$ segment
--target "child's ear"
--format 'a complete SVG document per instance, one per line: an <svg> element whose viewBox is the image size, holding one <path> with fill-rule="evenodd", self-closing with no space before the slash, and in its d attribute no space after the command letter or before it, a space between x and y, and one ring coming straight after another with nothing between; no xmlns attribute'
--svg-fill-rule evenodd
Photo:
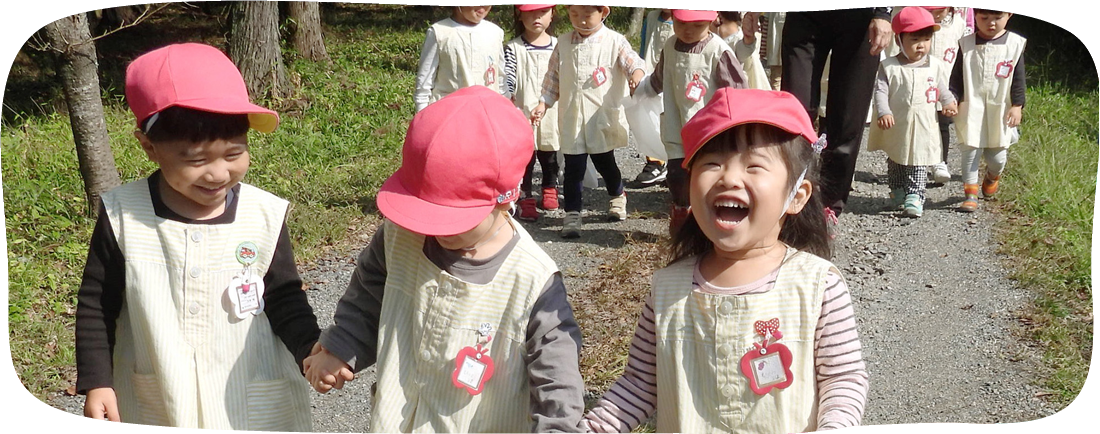
<svg viewBox="0 0 1100 434"><path fill-rule="evenodd" d="M789 215L794 215L799 213L808 202L812 194L813 188L813 184L808 180L802 180L801 184L798 186L794 197L786 212Z"/></svg>
<svg viewBox="0 0 1100 434"><path fill-rule="evenodd" d="M156 155L156 149L152 142L143 132L139 130L135 130L134 133L135 138L139 141L141 147L146 154L148 159L153 162L158 162Z"/></svg>

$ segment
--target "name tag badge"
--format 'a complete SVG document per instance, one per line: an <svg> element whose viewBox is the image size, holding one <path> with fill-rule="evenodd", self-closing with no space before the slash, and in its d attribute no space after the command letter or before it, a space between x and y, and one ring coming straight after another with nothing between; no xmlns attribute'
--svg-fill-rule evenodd
<svg viewBox="0 0 1100 434"><path fill-rule="evenodd" d="M479 344L475 347L468 346L459 351L455 359L455 368L452 375L452 381L455 387L466 390L471 395L479 395L484 389L484 385L491 377L494 371L494 364L492 358L486 354L487 350Z"/></svg>
<svg viewBox="0 0 1100 434"><path fill-rule="evenodd" d="M700 81L696 79L689 83L685 91L685 97L690 100L696 102L700 102L703 98L706 93L706 86Z"/></svg>
<svg viewBox="0 0 1100 434"><path fill-rule="evenodd" d="M944 55L943 60L948 63L953 63L956 57L956 49L954 48L948 48L947 50L946 48Z"/></svg>
<svg viewBox="0 0 1100 434"><path fill-rule="evenodd" d="M228 288L229 298L233 307L233 312L238 319L242 319L246 318L250 315L257 315L263 311L264 307L263 293L264 291L264 285L262 279L251 279L238 275L232 278Z"/></svg>
<svg viewBox="0 0 1100 434"><path fill-rule="evenodd" d="M486 70L484 76L486 86L490 86L495 84L497 75L496 71L494 66L490 64Z"/></svg>
<svg viewBox="0 0 1100 434"><path fill-rule="evenodd" d="M595 87L599 87L607 81L608 77L607 71L604 67L600 66L595 69L592 75L592 79Z"/></svg>
<svg viewBox="0 0 1100 434"><path fill-rule="evenodd" d="M936 86L935 81L932 77L928 77L928 84L929 86L926 92L927 103L936 103L939 98L939 90Z"/></svg>
<svg viewBox="0 0 1100 434"><path fill-rule="evenodd" d="M1001 78L1006 78L1010 77L1014 69L1013 62L1007 60L998 64L996 68L996 77Z"/></svg>
<svg viewBox="0 0 1100 434"><path fill-rule="evenodd" d="M790 350L783 344L776 343L771 339L778 340L783 336L778 330L779 322L778 317L767 321L756 321L755 326L757 333L764 336L763 342L754 343L754 348L745 354L740 361L740 366L742 373L748 379L751 390L758 395L763 395L768 393L774 388L784 389L793 383L793 375L790 369L793 359Z"/></svg>

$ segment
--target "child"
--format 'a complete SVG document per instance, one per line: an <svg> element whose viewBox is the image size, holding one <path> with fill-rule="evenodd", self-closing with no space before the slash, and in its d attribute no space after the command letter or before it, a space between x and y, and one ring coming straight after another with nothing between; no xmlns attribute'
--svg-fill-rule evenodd
<svg viewBox="0 0 1100 434"><path fill-rule="evenodd" d="M955 116L957 106L946 84L947 68L938 56L929 55L933 34L940 29L928 11L920 7L906 7L892 18L892 27L896 41L901 49L900 53L881 62L876 80L873 106L877 121L871 128L868 138L868 151L883 150L887 152L887 168L891 202L888 209L903 211L904 216L920 217L922 213L929 167L942 158L941 138L937 130L937 105L943 106L943 116Z"/></svg>
<svg viewBox="0 0 1100 434"><path fill-rule="evenodd" d="M666 181L671 195L670 234L675 233L677 229L687 218L688 205L687 174L681 166L684 153L681 138L681 128L709 99L717 89L724 87L744 88L747 80L731 47L721 39L710 32L710 25L716 18L718 12L676 9L673 13L676 38L670 39L662 50L655 70L648 78L648 85L642 89L657 94L664 92L664 113L661 119L661 135L669 161L669 173Z"/></svg>
<svg viewBox="0 0 1100 434"><path fill-rule="evenodd" d="M755 89L772 90L767 74L760 57L762 39L759 30L759 23L755 20L747 22L742 27L742 17L739 12L725 11L718 11L718 17L712 26L712 32L718 34L729 45L733 48L735 56L740 63L746 76L746 87Z"/></svg>
<svg viewBox="0 0 1100 434"><path fill-rule="evenodd" d="M955 61L958 57L959 41L967 31L966 22L962 15L956 12L955 0L919 0L916 4L932 13L932 17L940 27L932 37L932 48L929 55L943 60L945 70L948 75L955 66ZM947 167L947 156L948 146L952 141L952 134L949 129L953 121L942 113L935 115L939 124L939 140L943 145L942 161L932 166L932 178L937 182L942 183L952 180L952 172Z"/></svg>
<svg viewBox="0 0 1100 434"><path fill-rule="evenodd" d="M483 85L502 92L503 58L502 50L504 34L498 26L484 19L492 6L454 6L451 17L432 24L427 31L418 67L414 97L417 111L423 110L427 105L459 89L473 85Z"/></svg>
<svg viewBox="0 0 1100 434"><path fill-rule="evenodd" d="M235 430L311 431L309 391L301 381L301 363L320 333L315 317L303 291L286 226L287 202L241 181L249 167L248 128L271 133L279 122L277 113L250 103L243 79L231 60L215 47L187 42L160 48L136 58L126 70L126 101L138 120L135 135L148 158L160 167L154 174L104 193L78 297L76 328L77 390L87 394L84 411L87 417L142 424Z"/></svg>
<svg viewBox="0 0 1100 434"><path fill-rule="evenodd" d="M516 5L516 36L504 47L505 65L505 94L529 117L533 108L538 104L541 93L541 83L548 69L549 61L557 40L550 32L554 17L554 5ZM559 143L556 107L547 110L546 121L535 128L535 149L526 169L521 188L524 197L518 201L518 219L536 222L539 216L532 192L532 182L535 160L539 162L542 170L541 207L546 210L558 209L557 177L559 170L557 155Z"/></svg>
<svg viewBox="0 0 1100 434"><path fill-rule="evenodd" d="M510 204L519 197L519 185L534 144L529 122L507 99L486 88L475 86L454 92L417 114L410 123L402 154L402 165L382 186L376 202L386 219L360 257L347 290L336 309L334 325L323 331L317 353L305 361L307 379L322 393L352 378L351 373L377 363L377 382L373 389L370 432L517 432L576 431L583 411L583 386L578 366L581 339L557 265L509 215ZM478 164L454 165L459 160Z"/></svg>
<svg viewBox="0 0 1100 434"><path fill-rule="evenodd" d="M978 178L980 161L984 159L987 169L980 187L984 197L992 197L998 191L1000 177L1006 163L1008 147L1018 141L1019 133L1017 128L1021 120L1026 88L1024 61L1025 38L1004 28L1012 13L975 8L975 33L961 39L960 56L951 73L950 89L959 102L956 130L962 156L962 171L965 199L958 209L964 212L974 212L978 206Z"/></svg>
<svg viewBox="0 0 1100 434"><path fill-rule="evenodd" d="M649 12L642 23L639 54L645 61L647 73L653 72L664 44L673 34L672 9L657 9ZM646 164L633 181L645 186L654 185L666 179L668 168L665 161L646 155Z"/></svg>
<svg viewBox="0 0 1100 434"><path fill-rule="evenodd" d="M619 169L613 151L627 144L627 124L622 104L645 75L643 61L622 35L604 26L603 22L610 13L609 6L593 6L571 5L568 9L573 31L560 39L550 59L550 65L544 81L541 100L532 112L531 121L537 125L547 109L561 98L558 116L561 152L565 155L564 185L565 215L561 236L565 238L578 238L582 227L582 182L589 158L604 180L607 191L611 197L608 214L608 221L622 221L626 219L626 197Z"/></svg>
<svg viewBox="0 0 1100 434"><path fill-rule="evenodd" d="M683 129L685 164L691 174L691 219L673 236L670 265L654 273L652 291L641 314L624 374L584 418L585 427L596 432L627 432L656 413L656 432L804 432L859 425L868 386L850 294L837 268L825 259L830 253L829 238L817 189L820 145L804 108L793 95L783 92L723 88Z"/></svg>

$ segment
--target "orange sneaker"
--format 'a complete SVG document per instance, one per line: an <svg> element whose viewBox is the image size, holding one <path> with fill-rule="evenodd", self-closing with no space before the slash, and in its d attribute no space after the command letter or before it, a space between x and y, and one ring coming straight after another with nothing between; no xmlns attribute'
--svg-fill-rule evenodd
<svg viewBox="0 0 1100 434"><path fill-rule="evenodd" d="M981 185L981 189L983 197L989 198L995 195L999 189L999 184L1000 176L990 177L989 178L988 173L983 179L983 181Z"/></svg>
<svg viewBox="0 0 1100 434"><path fill-rule="evenodd" d="M965 200L960 205L958 209L962 212L975 212L978 206L978 197L979 185L975 184L966 184L964 187Z"/></svg>

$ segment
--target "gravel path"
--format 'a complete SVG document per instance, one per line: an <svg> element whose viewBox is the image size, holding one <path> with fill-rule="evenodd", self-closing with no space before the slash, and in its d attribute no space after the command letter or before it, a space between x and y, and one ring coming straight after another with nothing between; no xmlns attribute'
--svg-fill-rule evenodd
<svg viewBox="0 0 1100 434"><path fill-rule="evenodd" d="M1006 423L1039 419L1059 410L1039 397L1043 390L1030 383L1041 374L1039 349L1018 338L1016 313L1032 302L1032 295L1008 280L991 231L991 215L982 210L971 215L955 212L962 190L958 175L946 185L930 188L923 218L907 219L880 211L887 201L884 153L861 153L848 209L841 218L833 259L851 287L871 382L864 424L884 424L941 422L976 423ZM603 191L585 190L586 224L580 239L564 240L558 236L563 212L551 212L526 227L565 272L567 288L581 288L571 270L586 270L602 263L590 254L593 249L614 249L623 245L627 236L664 237L667 232L667 190L662 187L641 188L628 184L630 220L619 223L604 223L607 196ZM341 390L324 395L312 394L316 432L363 432L369 421L369 387L373 380L373 367ZM323 259L303 270L303 279L310 285L309 296L323 328L331 324L332 312L349 279L357 252L346 252ZM616 151L625 179L633 179L644 163L632 147ZM50 404L79 414L83 397L59 397ZM951 167L956 168L958 155L952 149Z"/></svg>

